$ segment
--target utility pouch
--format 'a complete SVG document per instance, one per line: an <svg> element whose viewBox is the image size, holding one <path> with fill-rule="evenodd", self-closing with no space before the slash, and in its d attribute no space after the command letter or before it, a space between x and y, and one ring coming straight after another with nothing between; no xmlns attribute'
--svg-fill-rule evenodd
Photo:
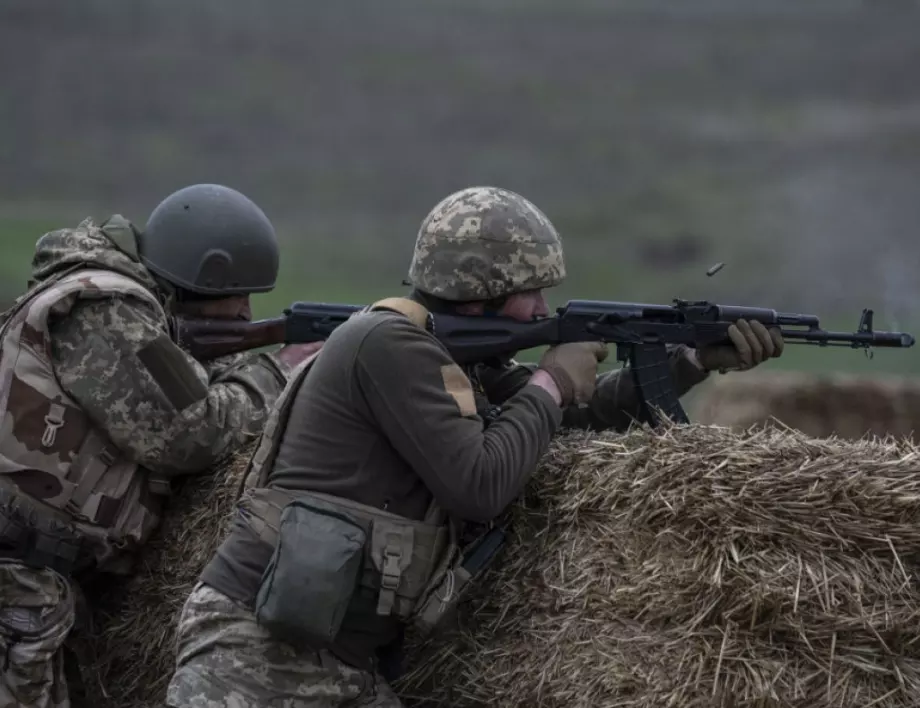
<svg viewBox="0 0 920 708"><path fill-rule="evenodd" d="M336 639L348 606L357 587L362 568L367 534L363 526L345 511L320 499L297 499L284 507L281 514L278 540L256 596L255 611L258 622L279 638L294 643L327 644Z"/></svg>
<svg viewBox="0 0 920 708"><path fill-rule="evenodd" d="M472 576L466 569L459 565L447 570L425 598L418 608L412 619L413 625L424 638L447 623L455 617L457 608L463 596L463 591Z"/></svg>
<svg viewBox="0 0 920 708"><path fill-rule="evenodd" d="M47 567L66 577L91 565L91 554L85 541L69 526L53 518L47 517L43 518L20 501L10 498L5 490L0 489L0 558L13 559L31 568L40 569Z"/></svg>
<svg viewBox="0 0 920 708"><path fill-rule="evenodd" d="M440 575L435 577L427 593L420 603L412 619L414 627L424 636L441 629L455 618L459 604L464 598L468 589L472 587L470 581L481 577L494 562L506 542L506 534L503 528L493 527L481 536L462 556L452 560Z"/></svg>

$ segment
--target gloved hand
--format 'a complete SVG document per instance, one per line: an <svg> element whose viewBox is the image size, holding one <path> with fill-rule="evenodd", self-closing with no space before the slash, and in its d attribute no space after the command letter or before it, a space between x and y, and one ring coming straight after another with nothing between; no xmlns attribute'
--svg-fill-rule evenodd
<svg viewBox="0 0 920 708"><path fill-rule="evenodd" d="M579 404L588 402L594 393L598 364L607 358L609 352L606 345L600 342L573 342L557 345L548 349L538 363L538 370L543 370L551 377L558 387L561 397L561 406L565 407L573 403Z"/></svg>
<svg viewBox="0 0 920 708"><path fill-rule="evenodd" d="M729 370L747 370L759 365L767 359L780 357L784 348L784 341L778 328L772 327L768 330L761 322L741 319L727 329L733 345L709 345L697 349L697 358L701 367L707 371L718 370L723 373Z"/></svg>

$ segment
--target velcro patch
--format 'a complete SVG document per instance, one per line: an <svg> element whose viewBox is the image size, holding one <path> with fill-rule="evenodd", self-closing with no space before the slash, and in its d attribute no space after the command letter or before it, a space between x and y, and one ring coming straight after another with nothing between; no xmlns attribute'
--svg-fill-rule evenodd
<svg viewBox="0 0 920 708"><path fill-rule="evenodd" d="M182 350L165 335L161 335L142 348L136 355L172 405L179 411L207 397L208 390L206 385L199 379Z"/></svg>
<svg viewBox="0 0 920 708"><path fill-rule="evenodd" d="M476 415L477 411L473 390L469 380L461 368L456 364L449 364L441 367L441 373L444 387L447 393L451 395L457 404L462 416L467 417Z"/></svg>

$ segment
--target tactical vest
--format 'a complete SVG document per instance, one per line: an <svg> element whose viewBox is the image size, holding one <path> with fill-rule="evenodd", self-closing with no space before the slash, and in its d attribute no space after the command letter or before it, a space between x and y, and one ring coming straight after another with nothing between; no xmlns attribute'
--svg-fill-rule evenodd
<svg viewBox="0 0 920 708"><path fill-rule="evenodd" d="M46 282L20 298L6 314L0 332L0 491L5 499L14 498L19 508L24 504L53 527L67 527L86 543L97 566L113 572L124 572L118 552L144 542L159 521L163 495L169 491L165 480L154 480L148 471L129 461L89 419L80 406L64 391L53 370L49 315L66 316L78 301L121 295L135 296L153 306L166 323L166 314L154 294L135 280L112 271L77 266Z"/></svg>
<svg viewBox="0 0 920 708"><path fill-rule="evenodd" d="M274 462L296 393L311 369L317 353L295 369L267 421L259 443L249 462L242 484L238 507L259 538L273 547L277 544L283 507L296 500L316 500L339 508L364 526L368 541L358 585L377 593L376 614L412 621L423 631L431 629L456 602L469 576L459 565L461 554L458 538L459 528L433 500L423 520L417 521L347 499L325 494L267 488L268 477ZM428 310L414 301L401 298L390 298L371 305L363 311L386 309L401 312L417 326L426 327Z"/></svg>

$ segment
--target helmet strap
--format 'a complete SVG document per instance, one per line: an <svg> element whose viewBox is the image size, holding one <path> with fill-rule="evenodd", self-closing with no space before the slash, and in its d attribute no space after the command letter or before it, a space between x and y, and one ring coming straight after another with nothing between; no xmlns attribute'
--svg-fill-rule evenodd
<svg viewBox="0 0 920 708"><path fill-rule="evenodd" d="M462 303L446 300L414 288L407 297L425 306L430 312L444 314L457 314L458 307L467 303ZM491 317L498 316L500 311L507 301L508 295L484 301L484 307L482 316Z"/></svg>

